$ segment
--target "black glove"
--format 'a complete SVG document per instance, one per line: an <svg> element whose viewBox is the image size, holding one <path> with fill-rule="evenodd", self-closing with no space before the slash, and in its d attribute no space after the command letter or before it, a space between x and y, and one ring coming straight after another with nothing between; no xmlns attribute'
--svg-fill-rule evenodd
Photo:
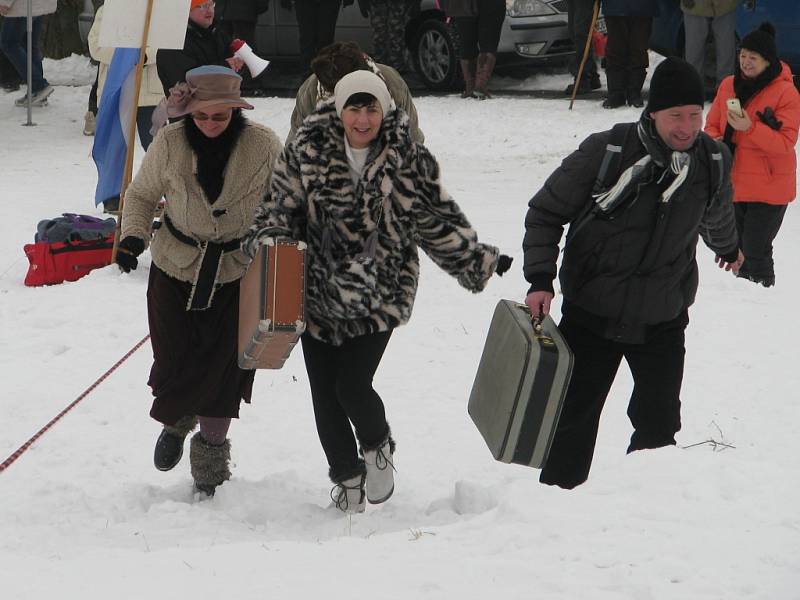
<svg viewBox="0 0 800 600"><path fill-rule="evenodd" d="M136 269L138 265L137 257L145 250L145 242L139 238L132 236L127 236L119 242L116 257L116 262L122 271L126 273Z"/></svg>
<svg viewBox="0 0 800 600"><path fill-rule="evenodd" d="M281 0L280 3L281 7L287 10L292 10L293 8L293 4L292 0Z"/></svg>
<svg viewBox="0 0 800 600"><path fill-rule="evenodd" d="M360 13L361 13L362 17L367 18L369 17L370 9L370 0L358 0Z"/></svg>
<svg viewBox="0 0 800 600"><path fill-rule="evenodd" d="M756 116L764 123L769 127L774 130L779 131L782 127L783 123L777 119L773 109L768 106L763 112L757 111Z"/></svg>
<svg viewBox="0 0 800 600"><path fill-rule="evenodd" d="M495 271L497 275L501 276L510 269L513 259L511 256L501 254L498 258Z"/></svg>

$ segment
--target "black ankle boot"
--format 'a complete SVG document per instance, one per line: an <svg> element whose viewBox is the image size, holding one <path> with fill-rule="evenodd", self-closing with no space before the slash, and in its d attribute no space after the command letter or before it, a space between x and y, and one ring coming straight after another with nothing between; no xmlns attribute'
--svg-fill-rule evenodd
<svg viewBox="0 0 800 600"><path fill-rule="evenodd" d="M629 106L640 108L644 106L644 101L640 90L627 90L627 102Z"/></svg>
<svg viewBox="0 0 800 600"><path fill-rule="evenodd" d="M169 471L179 463L183 453L183 448L185 437L169 433L165 428L161 433L156 443L154 454L154 464L157 469L161 471Z"/></svg>
<svg viewBox="0 0 800 600"><path fill-rule="evenodd" d="M603 108L609 109L613 109L625 106L626 104L626 99L624 93L616 92L609 92L608 97L604 100L602 104Z"/></svg>
<svg viewBox="0 0 800 600"><path fill-rule="evenodd" d="M165 426L158 438L155 446L154 455L154 464L157 469L161 471L168 471L175 467L180 461L183 453L183 448L185 437L193 430L197 423L196 417L192 416L182 417L182 418L172 426Z"/></svg>

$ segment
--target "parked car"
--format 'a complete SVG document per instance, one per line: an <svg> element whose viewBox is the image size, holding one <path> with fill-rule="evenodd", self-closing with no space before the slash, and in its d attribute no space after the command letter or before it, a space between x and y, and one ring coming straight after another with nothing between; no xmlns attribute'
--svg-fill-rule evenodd
<svg viewBox="0 0 800 600"><path fill-rule="evenodd" d="M498 52L498 64L503 65L526 63L531 64L568 56L574 52L574 46L568 34L566 0L508 0L506 17L502 29ZM415 68L424 84L435 91L451 89L460 83L460 70L458 62L459 38L454 26L448 20L438 0L422 0L420 13L406 27L405 40ZM298 29L294 13L276 1L270 3L269 10L261 15L256 32L259 54L268 60L295 59L299 54ZM372 52L372 31L368 19L362 15L358 3L342 8L337 25L336 40L355 40L367 53Z"/></svg>
<svg viewBox="0 0 800 600"><path fill-rule="evenodd" d="M790 65L795 74L800 73L800 3L796 0L746 0L737 7L736 22L737 40L755 29L765 20L773 23L777 32L776 42L781 59ZM660 16L655 19L650 44L652 49L666 56L672 55L683 56L685 44L685 35L683 23L683 14L676 0L659 0L660 8ZM709 51L706 56L713 60L714 53ZM715 71L706 67L707 74Z"/></svg>

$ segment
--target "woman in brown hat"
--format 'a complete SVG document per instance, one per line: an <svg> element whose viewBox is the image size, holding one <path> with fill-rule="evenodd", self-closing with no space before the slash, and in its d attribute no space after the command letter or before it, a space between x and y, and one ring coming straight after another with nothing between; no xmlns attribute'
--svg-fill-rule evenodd
<svg viewBox="0 0 800 600"><path fill-rule="evenodd" d="M216 487L229 478L230 447L227 434L231 419L238 416L241 399L249 403L254 372L241 370L237 363L237 342L239 283L250 260L239 249L240 240L254 220L255 209L266 191L281 144L274 131L246 120L240 109L254 108L240 98L241 77L227 67L203 66L186 72L186 82L176 85L154 115L154 123L163 123L167 117L184 118L163 128L155 138L125 196L121 240L116 260L125 273L137 268L137 257L149 244L152 258L147 293L149 323L154 360L148 381L155 399L149 414L164 425L155 447L154 464L161 471L171 470L182 457L184 438L199 424L201 430L192 437L190 455L191 469L196 489L212 496ZM161 223L151 242L151 225L161 196L168 198Z"/></svg>

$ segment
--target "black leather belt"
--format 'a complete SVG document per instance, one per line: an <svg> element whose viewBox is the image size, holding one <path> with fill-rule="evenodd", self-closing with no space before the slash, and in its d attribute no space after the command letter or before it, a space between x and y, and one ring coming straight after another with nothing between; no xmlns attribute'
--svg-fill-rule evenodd
<svg viewBox="0 0 800 600"><path fill-rule="evenodd" d="M185 234L177 228L166 213L161 219L174 238L183 243L200 249L201 253L200 264L196 272L186 310L206 310L211 303L222 258L225 253L231 252L239 249L241 242L239 238L225 242L201 241Z"/></svg>

